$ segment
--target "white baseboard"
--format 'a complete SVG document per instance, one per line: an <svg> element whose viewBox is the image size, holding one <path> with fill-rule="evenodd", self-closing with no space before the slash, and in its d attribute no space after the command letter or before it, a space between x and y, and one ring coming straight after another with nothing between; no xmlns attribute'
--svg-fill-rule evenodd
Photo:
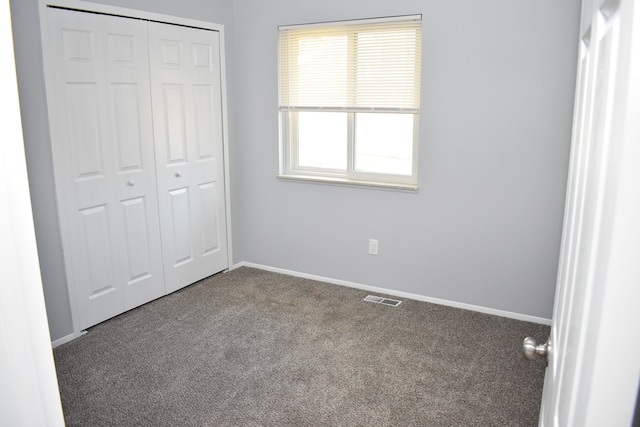
<svg viewBox="0 0 640 427"><path fill-rule="evenodd" d="M337 279L330 278L279 268L243 261L232 266L230 270L233 270L243 266L279 273L302 278L320 281L343 286L405 298L442 305L474 311L508 318L535 323L546 325L551 325L551 319L544 318L517 313L490 308L420 295L356 283Z"/></svg>
<svg viewBox="0 0 640 427"><path fill-rule="evenodd" d="M52 341L52 347L54 348L61 345L66 343L72 340L76 337L74 333L72 333L56 340Z"/></svg>

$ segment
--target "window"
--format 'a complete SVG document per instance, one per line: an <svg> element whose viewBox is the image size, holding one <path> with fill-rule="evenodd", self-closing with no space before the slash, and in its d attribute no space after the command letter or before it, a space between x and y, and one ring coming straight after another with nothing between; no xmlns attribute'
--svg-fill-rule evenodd
<svg viewBox="0 0 640 427"><path fill-rule="evenodd" d="M322 24L280 27L279 32L279 106L282 156L281 177L416 189L417 185L417 142L420 98L421 36L421 16L412 16Z"/></svg>

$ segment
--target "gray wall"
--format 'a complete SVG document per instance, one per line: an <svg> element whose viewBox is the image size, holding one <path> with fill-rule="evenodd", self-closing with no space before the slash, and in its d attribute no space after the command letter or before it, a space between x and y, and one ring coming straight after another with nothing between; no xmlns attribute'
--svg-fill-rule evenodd
<svg viewBox="0 0 640 427"><path fill-rule="evenodd" d="M48 125L39 24L38 0L10 0L18 81L25 145L36 234L49 325L52 340L57 340L73 333L69 299L62 255L62 247L59 233ZM233 3L229 0L99 0L94 2L207 21L225 25L226 51L233 52ZM233 56L227 54L227 76L229 87L229 104L231 110L234 103L233 90L235 86L233 68Z"/></svg>
<svg viewBox="0 0 640 427"><path fill-rule="evenodd" d="M235 194L234 229L235 259L405 292L551 319L560 243L569 150L577 54L580 1L470 0L439 1L411 0L325 0L321 2L293 0L235 0L237 108ZM423 63L418 194L283 181L278 180L277 67L277 25L419 13L423 14ZM368 238L379 239L379 256L367 255Z"/></svg>
<svg viewBox="0 0 640 427"><path fill-rule="evenodd" d="M58 229L58 223L48 125L38 13L38 3L34 0L10 0L18 82L25 148L35 228L43 285L51 338L56 340L73 332L62 254L62 247Z"/></svg>
<svg viewBox="0 0 640 427"><path fill-rule="evenodd" d="M551 1L458 0L445 2L418 0L325 0L321 2L293 0L101 0L102 3L225 24L230 136L233 244L235 262L245 261L405 292L547 318L551 317L556 276L569 148L576 62L579 0ZM276 29L277 25L417 13L423 13L424 33L422 106L419 161L419 193L411 193L278 181L278 169ZM11 0L23 126L39 253L52 340L73 333L58 231L45 98L37 0ZM379 256L367 255L368 238L380 239Z"/></svg>

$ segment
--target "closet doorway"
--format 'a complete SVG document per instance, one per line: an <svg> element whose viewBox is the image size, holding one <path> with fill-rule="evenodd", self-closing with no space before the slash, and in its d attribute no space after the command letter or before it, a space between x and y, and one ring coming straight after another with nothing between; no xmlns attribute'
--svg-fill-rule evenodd
<svg viewBox="0 0 640 427"><path fill-rule="evenodd" d="M108 13L47 5L43 25L43 46L49 117L60 227L75 333L230 267L227 171L223 63L220 31L193 23L180 25L128 15L120 9L106 8Z"/></svg>

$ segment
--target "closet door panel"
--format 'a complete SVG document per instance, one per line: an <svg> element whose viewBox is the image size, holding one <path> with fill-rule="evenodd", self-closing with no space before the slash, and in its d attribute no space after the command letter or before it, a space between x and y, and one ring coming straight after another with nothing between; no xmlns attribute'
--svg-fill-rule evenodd
<svg viewBox="0 0 640 427"><path fill-rule="evenodd" d="M184 87L179 84L168 84L163 86L162 98L163 122L166 128L166 139L167 163L177 167L186 165L187 161L187 142L185 117L187 113L185 112L184 91Z"/></svg>
<svg viewBox="0 0 640 427"><path fill-rule="evenodd" d="M157 248L152 247L155 242L150 229L148 220L150 208L146 197L139 197L121 201L121 215L124 223L125 239L120 246L125 248L123 254L126 262L124 266L124 274L126 291L125 308L131 308L149 301L164 294L164 286L156 286L150 293L148 284L156 282L163 282L162 275L157 268L158 259ZM157 209L154 204L151 209Z"/></svg>
<svg viewBox="0 0 640 427"><path fill-rule="evenodd" d="M105 319L112 317L123 310L123 304L120 286L117 275L117 267L118 261L115 256L113 241L112 217L108 204L103 204L95 206L77 209L77 219L78 227L73 244L77 250L74 254L75 259L80 261L73 271L73 276L68 279L82 285L84 303L80 312L83 316L84 327L100 322Z"/></svg>
<svg viewBox="0 0 640 427"><path fill-rule="evenodd" d="M100 134L100 123L97 88L95 82L84 82L76 81L65 84L66 106L68 113L68 125L73 168L77 182L88 181L95 183L96 179L103 180L105 176L103 162L103 141Z"/></svg>
<svg viewBox="0 0 640 427"><path fill-rule="evenodd" d="M166 284L168 291L172 291L228 268L224 190L221 79L220 72L219 36L218 32L157 23L149 23L149 41L158 187Z"/></svg>
<svg viewBox="0 0 640 427"><path fill-rule="evenodd" d="M148 69L147 22L124 18L49 8L46 13L49 32L49 59L52 63L52 76L48 81L50 126L61 227L70 292L77 324L83 329L164 294L164 286L159 226Z"/></svg>
<svg viewBox="0 0 640 427"><path fill-rule="evenodd" d="M209 254L214 253L220 250L220 237L218 233L219 227L216 215L210 215L209 213L218 211L216 204L218 190L216 182L211 182L198 185L199 193L198 199L200 203L198 206L201 216L208 218L203 223L201 237L201 247L205 256Z"/></svg>
<svg viewBox="0 0 640 427"><path fill-rule="evenodd" d="M110 88L111 105L113 118L114 138L116 152L117 170L121 174L143 170L144 166L143 158L142 154L144 150L141 130L140 105L139 95L140 90L137 83L122 83L120 84L112 84Z"/></svg>
<svg viewBox="0 0 640 427"><path fill-rule="evenodd" d="M166 242L162 241L169 250L169 255L173 261L172 268L179 268L193 262L192 236L193 224L190 223L193 216L190 211L191 209L189 187L169 190L170 209L169 213L171 222L170 227L173 233L164 237L170 241Z"/></svg>

